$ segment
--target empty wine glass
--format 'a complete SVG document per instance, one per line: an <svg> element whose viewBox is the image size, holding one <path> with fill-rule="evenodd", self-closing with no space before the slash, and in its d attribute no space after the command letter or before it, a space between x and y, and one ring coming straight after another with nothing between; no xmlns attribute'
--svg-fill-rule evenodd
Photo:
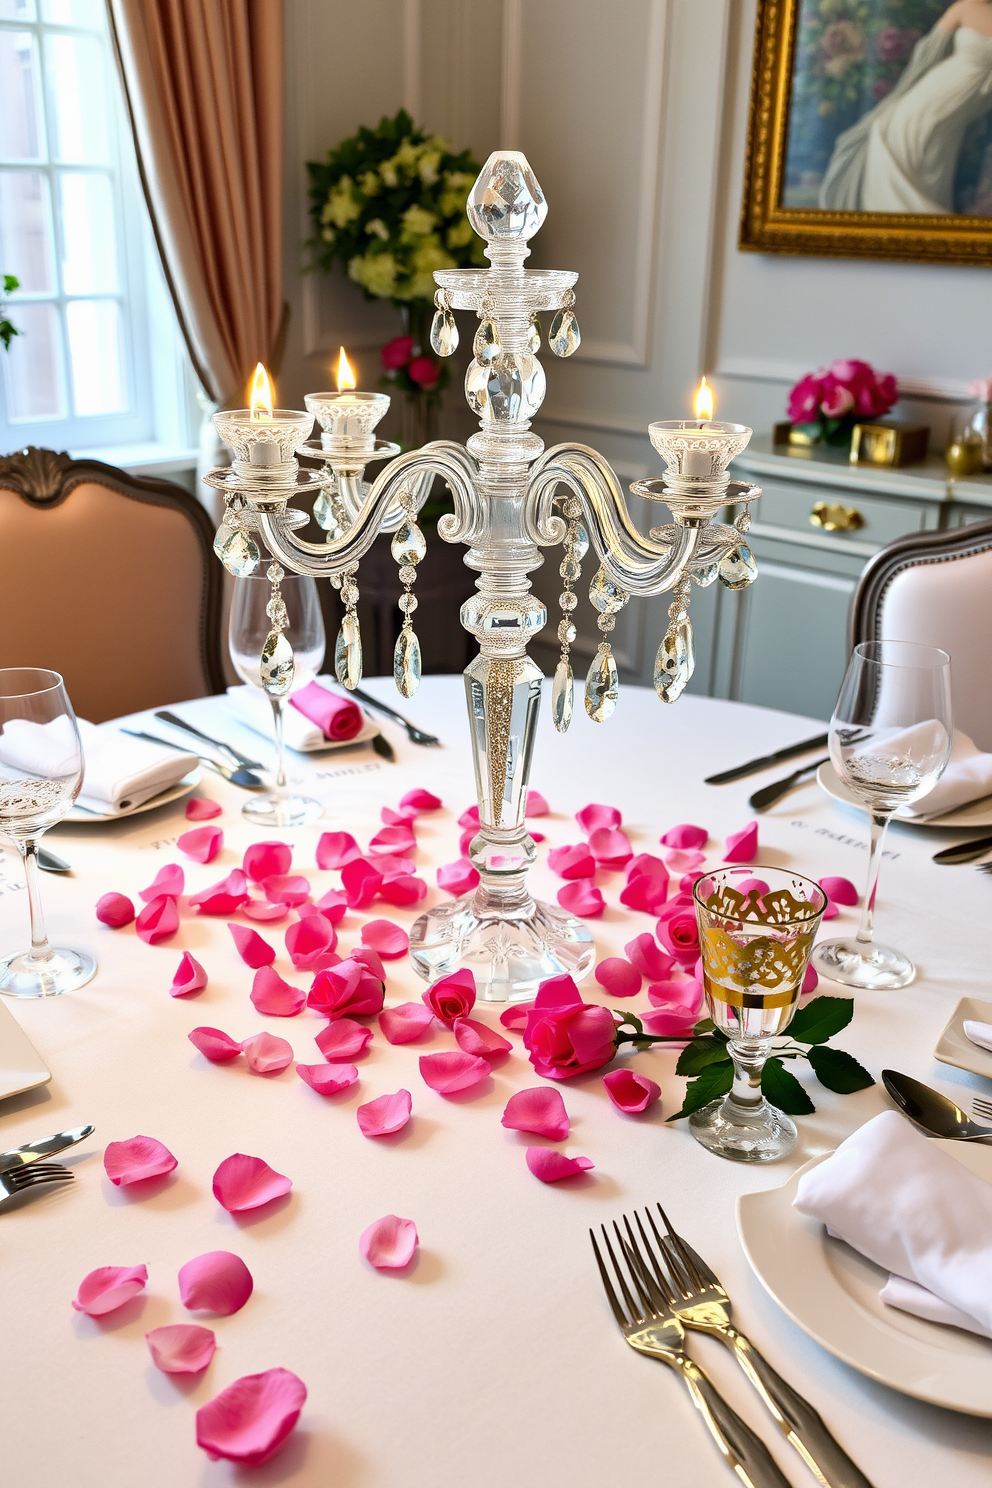
<svg viewBox="0 0 992 1488"><path fill-rule="evenodd" d="M824 976L848 986L865 989L898 988L911 982L916 972L912 961L900 951L873 942L873 918L880 861L887 825L895 810L928 794L946 768L953 738L949 657L944 651L920 644L896 641L880 641L858 644L851 657L830 726L829 751L837 775L867 807L872 825L868 878L860 925L855 938L830 940L817 946L812 962Z"/></svg>
<svg viewBox="0 0 992 1488"><path fill-rule="evenodd" d="M75 717L59 673L42 668L8 668L0 670L0 831L14 843L24 863L31 924L31 950L0 960L0 994L29 998L54 995L81 987L93 977L98 965L90 953L49 944L41 905L37 857L39 840L45 831L68 814L79 792L83 774L83 755Z"/></svg>
<svg viewBox="0 0 992 1488"><path fill-rule="evenodd" d="M325 633L315 581L310 577L291 575L281 578L281 590L288 618L283 634L293 651L293 681L285 693L276 685L265 686L262 671L262 652L273 625L267 610L272 591L268 577L258 576L236 579L229 623L229 646L233 665L243 681L265 693L272 707L276 749L275 789L272 794L254 797L242 807L242 815L251 822L268 827L292 827L315 821L323 814L323 804L318 800L288 793L285 774L284 711L289 694L305 686L317 676L325 655Z"/></svg>

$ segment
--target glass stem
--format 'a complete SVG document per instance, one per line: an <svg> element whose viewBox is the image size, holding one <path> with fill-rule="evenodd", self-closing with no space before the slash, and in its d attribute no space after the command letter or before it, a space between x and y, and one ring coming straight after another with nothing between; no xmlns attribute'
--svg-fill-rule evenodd
<svg viewBox="0 0 992 1488"><path fill-rule="evenodd" d="M37 857L39 837L31 837L17 844L24 864L26 884L28 896L31 930L31 960L38 962L43 962L49 959L52 953L46 930L41 901L40 883Z"/></svg>
<svg viewBox="0 0 992 1488"><path fill-rule="evenodd" d="M286 787L284 748L284 699L280 697L269 696L273 712L276 747L276 779L275 783L277 791L284 791Z"/></svg>
<svg viewBox="0 0 992 1488"><path fill-rule="evenodd" d="M873 938L873 912L883 844L891 813L882 813L872 812L870 817L871 826L870 852L867 884L860 922L856 938L859 943L871 945Z"/></svg>
<svg viewBox="0 0 992 1488"><path fill-rule="evenodd" d="M739 1106L752 1109L762 1104L761 1079L763 1068L769 1053L769 1046L765 1043L739 1044L730 1039L727 1047L734 1065L734 1082L728 1098Z"/></svg>

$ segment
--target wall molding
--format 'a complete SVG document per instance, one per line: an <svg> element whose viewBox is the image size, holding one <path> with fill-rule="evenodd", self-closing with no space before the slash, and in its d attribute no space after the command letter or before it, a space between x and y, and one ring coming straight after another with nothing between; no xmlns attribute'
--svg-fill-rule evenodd
<svg viewBox="0 0 992 1488"><path fill-rule="evenodd" d="M810 365L753 358L726 357L721 359L713 371L712 377L792 386L810 371ZM902 396L931 401L959 403L973 401L974 395L969 392L967 382L961 379L931 379L897 375L898 387Z"/></svg>

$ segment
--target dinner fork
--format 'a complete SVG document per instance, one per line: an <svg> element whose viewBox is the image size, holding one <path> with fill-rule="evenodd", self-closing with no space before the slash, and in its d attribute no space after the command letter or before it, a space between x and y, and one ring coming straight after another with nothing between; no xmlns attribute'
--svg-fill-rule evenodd
<svg viewBox="0 0 992 1488"><path fill-rule="evenodd" d="M614 1221L618 1249L626 1262L626 1273L618 1261L605 1225L601 1227L604 1245L623 1298L621 1306L592 1229L589 1233L599 1271L613 1314L628 1344L640 1353L668 1364L680 1375L727 1464L747 1488L790 1488L764 1443L729 1406L703 1371L689 1358L684 1349L684 1329L674 1310L674 1297L668 1285L660 1281L656 1269L648 1267L641 1256L627 1216L623 1216L627 1239Z"/></svg>
<svg viewBox="0 0 992 1488"><path fill-rule="evenodd" d="M62 1164L54 1163L46 1164L36 1163L32 1165L0 1172L0 1207L28 1189L50 1183L61 1183L72 1181L74 1177L73 1172Z"/></svg>
<svg viewBox="0 0 992 1488"><path fill-rule="evenodd" d="M781 1378L749 1340L733 1326L731 1300L714 1272L688 1243L674 1231L661 1205L657 1205L667 1236L661 1237L650 1210L644 1211L659 1254L664 1259L664 1273L638 1216L634 1215L644 1243L644 1249L657 1276L665 1276L676 1293L675 1310L683 1325L719 1337L730 1349L777 1422L783 1434L825 1488L873 1488L865 1476L836 1441L812 1405Z"/></svg>
<svg viewBox="0 0 992 1488"><path fill-rule="evenodd" d="M972 1102L974 1111L978 1114L986 1118L992 1119L992 1101L979 1097L975 1097Z"/></svg>
<svg viewBox="0 0 992 1488"><path fill-rule="evenodd" d="M366 706L385 715L404 728L410 741L416 744L426 746L435 746L441 743L439 738L420 729L390 706L359 687L350 689L352 697L356 698Z"/></svg>

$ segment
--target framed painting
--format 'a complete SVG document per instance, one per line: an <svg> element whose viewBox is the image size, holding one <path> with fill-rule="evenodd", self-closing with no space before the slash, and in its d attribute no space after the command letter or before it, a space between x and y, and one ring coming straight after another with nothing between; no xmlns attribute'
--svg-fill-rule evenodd
<svg viewBox="0 0 992 1488"><path fill-rule="evenodd" d="M992 0L762 0L758 4L747 157L739 246L755 252L894 259L966 264L992 263Z"/></svg>

